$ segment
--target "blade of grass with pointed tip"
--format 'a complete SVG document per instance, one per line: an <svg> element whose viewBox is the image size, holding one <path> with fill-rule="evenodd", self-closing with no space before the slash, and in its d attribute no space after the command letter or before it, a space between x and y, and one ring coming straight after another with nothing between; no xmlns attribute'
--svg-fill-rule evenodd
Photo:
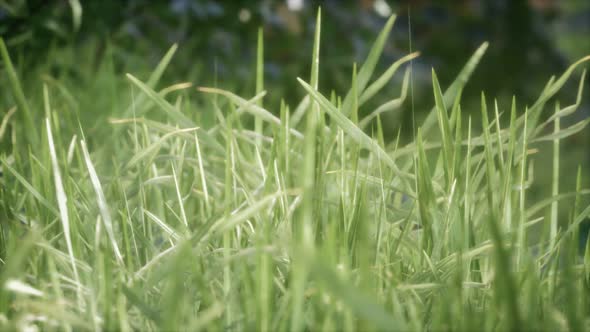
<svg viewBox="0 0 590 332"><path fill-rule="evenodd" d="M147 85L140 81L132 75L128 73L126 74L127 78L137 86L170 117L180 125L184 127L195 127L194 122L185 115L169 103L166 100Z"/></svg>
<svg viewBox="0 0 590 332"><path fill-rule="evenodd" d="M314 244L313 240L314 201L317 197L317 192L314 187L319 175L316 171L317 159L316 161L317 147L320 143L317 131L318 122L320 115L320 108L317 101L310 98L310 105L306 110L306 122L304 142L303 175L303 200L301 209L301 213L294 228L296 239L296 250L312 251ZM290 331L300 332L304 327L304 296L305 284L309 273L307 263L298 256L293 262L294 268L292 274L293 282L291 286L292 298L292 305L290 325ZM312 62L310 78L311 86L312 91L318 91L320 42L321 30L321 8L318 8L314 36L314 42L312 52Z"/></svg>
<svg viewBox="0 0 590 332"><path fill-rule="evenodd" d="M486 171L488 207L487 223L494 246L496 259L496 274L498 279L495 286L498 299L504 303L507 317L509 321L509 327L514 330L518 330L522 326L520 312L517 299L513 296L517 288L510 268L511 264L510 260L510 256L507 250L504 246L503 233L500 227L500 217L497 213L497 209L494 191L494 174L495 164L492 152L493 150L490 139L489 124L486 101L485 96L482 91L481 98L482 126L484 130Z"/></svg>
<svg viewBox="0 0 590 332"><path fill-rule="evenodd" d="M533 142L552 141L558 139L562 139L576 134L584 129L590 122L590 117L566 128L534 139ZM558 117L556 120L557 121Z"/></svg>
<svg viewBox="0 0 590 332"><path fill-rule="evenodd" d="M418 57L420 53L418 52L414 52L403 57L398 60L391 65L377 80L367 87L367 88L362 94L359 99L359 105L362 105L382 89L391 79L395 74L401 65L414 59Z"/></svg>
<svg viewBox="0 0 590 332"><path fill-rule="evenodd" d="M544 90L537 100L529 110L529 119L527 120L530 128L537 128L537 124L540 118L543 109L547 101L557 93L563 86L567 81L573 72L578 66L587 61L590 61L590 55L579 60L573 64L552 84L548 85L546 90ZM531 130L527 133L529 139L534 137L536 130ZM518 122L518 126L522 124L524 120L521 117Z"/></svg>
<svg viewBox="0 0 590 332"><path fill-rule="evenodd" d="M384 46L387 41L390 32L396 19L396 15L391 15L387 22L374 43L365 61L359 71L357 77L357 84L356 88L359 95L362 95L374 71L383 50ZM342 112L347 116L351 114L353 101L352 88L347 94L344 100L342 108Z"/></svg>
<svg viewBox="0 0 590 332"><path fill-rule="evenodd" d="M181 130L179 131L177 127L159 122L143 118L133 118L129 119L109 119L110 123L117 124L123 124L130 123L135 125L137 123L142 123L153 129L166 134L173 132L175 132L179 135L187 139L191 139L193 138L189 132L194 129L199 135L199 139L203 141L206 145L212 148L217 152L222 154L225 150L218 141L205 130L201 128L187 128L190 130L186 132Z"/></svg>
<svg viewBox="0 0 590 332"><path fill-rule="evenodd" d="M185 128L168 133L164 135L155 142L140 151L131 158L127 164L126 168L130 168L137 164L141 160L157 153L159 150L169 138L176 136L181 133L195 132L199 128Z"/></svg>
<svg viewBox="0 0 590 332"><path fill-rule="evenodd" d="M446 178L446 183L449 188L452 181L452 159L453 149L454 149L449 121L449 116L447 112L447 108L444 103L442 92L434 69L432 69L432 79L437 117L441 133L442 143L442 149L441 149L444 162L444 170Z"/></svg>
<svg viewBox="0 0 590 332"><path fill-rule="evenodd" d="M172 238L177 241L181 239L180 232L177 231L173 228L167 224L158 217L151 212L147 210L143 210L144 213L153 221L167 234Z"/></svg>
<svg viewBox="0 0 590 332"><path fill-rule="evenodd" d="M33 116L24 94L17 74L14 68L7 49L3 38L0 36L0 55L2 58L8 77L10 83L10 87L18 108L19 117L24 124L27 133L25 136L28 140L30 144L34 145L39 141L38 132L36 129Z"/></svg>
<svg viewBox="0 0 590 332"><path fill-rule="evenodd" d="M462 69L453 82L445 92L443 96L444 105L448 107L455 100L455 96L462 90L476 68L487 49L489 44L485 41L474 53L466 64ZM422 126L423 132L425 135L434 124L436 120L436 107L433 107L426 118Z"/></svg>
<svg viewBox="0 0 590 332"><path fill-rule="evenodd" d="M297 126L300 122L309 106L310 102L310 97L309 95L305 95L305 96L297 106L294 110L293 113L291 123L292 121L292 127L297 127Z"/></svg>
<svg viewBox="0 0 590 332"><path fill-rule="evenodd" d="M410 69L408 68L404 74L404 78L402 84L402 88L400 97L389 101L383 104L376 109L364 118L359 122L359 127L363 129L369 124L371 120L378 116L382 113L399 109L405 100L406 99L409 82L410 74Z"/></svg>
<svg viewBox="0 0 590 332"><path fill-rule="evenodd" d="M75 32L78 32L82 22L82 14L83 10L79 0L68 0L71 9L72 15L72 21L73 27Z"/></svg>
<svg viewBox="0 0 590 332"><path fill-rule="evenodd" d="M256 69L256 94L260 94L264 89L264 56L263 33L263 29L259 27L258 34L257 48ZM255 132L260 135L262 135L263 127L263 123L261 117L255 117ZM257 101L257 106L263 107L262 100ZM260 145L261 141L259 137L257 140L257 144Z"/></svg>
<svg viewBox="0 0 590 332"><path fill-rule="evenodd" d="M560 140L557 136L553 141L552 175L552 184L551 195L555 196L559 194L559 170L560 162L559 164L560 156ZM550 231L549 236L550 244L550 248L553 248L556 241L558 229L558 214L559 204L557 200L551 203ZM560 132L560 118L556 118L554 125L554 133ZM555 110L555 114L557 114L559 110L559 103L556 103Z"/></svg>
<svg viewBox="0 0 590 332"><path fill-rule="evenodd" d="M303 86L312 97L343 130L360 145L374 153L380 158L400 176L407 179L413 178L413 176L406 172L402 172L391 157L375 142L360 129L354 125L351 121L334 107L327 99L317 92L313 90L309 84L299 78L298 79L299 83Z"/></svg>
<svg viewBox="0 0 590 332"><path fill-rule="evenodd" d="M117 262L122 266L124 265L123 259L116 240L111 217L109 209L101 184L91 160L84 140L80 141L82 149L83 155L89 174L96 196L96 198L101 216Z"/></svg>
<svg viewBox="0 0 590 332"><path fill-rule="evenodd" d="M178 44L173 44L160 61L148 79L146 85L152 89L154 89L161 78L165 70L168 66L178 48ZM133 108L144 108L147 101L147 96L144 94L139 94L136 98L134 102L127 109L124 114L127 116L133 113Z"/></svg>
<svg viewBox="0 0 590 332"><path fill-rule="evenodd" d="M24 186L26 190L32 194L34 198L38 200L40 204L47 208L54 216L58 217L60 216L59 212L40 192L20 174L6 162L5 158L1 159L3 170L6 170L12 174L16 179L19 182Z"/></svg>
<svg viewBox="0 0 590 332"><path fill-rule="evenodd" d="M576 97L576 101L574 104L564 108L560 110L554 114L538 128L541 129L548 124L554 120L558 118L567 116L573 114L578 108L581 102L583 94L585 78L586 74L586 70L584 70L581 76L579 85L578 89L578 93Z"/></svg>
<svg viewBox="0 0 590 332"><path fill-rule="evenodd" d="M424 230L421 242L421 249L430 256L434 245L433 222L431 212L431 207L434 203L436 197L433 187L432 178L428 161L425 151L421 132L421 128L418 128L417 135L417 147L416 170L416 182L418 207L420 218L420 223Z"/></svg>
<svg viewBox="0 0 590 332"><path fill-rule="evenodd" d="M53 172L56 194L62 227L70 262L77 287L76 287L79 304L82 304L82 297L80 285L80 280L74 254L70 230L70 223L67 204L67 197L64 188L57 158L56 150L54 144L49 117L45 119L49 150ZM43 90L46 112L50 116L48 91L46 85L44 85Z"/></svg>
<svg viewBox="0 0 590 332"><path fill-rule="evenodd" d="M267 110L252 103L247 100L240 97L228 91L223 90L215 88L199 87L198 90L207 93L220 94L226 97L236 104L241 108L251 113L255 116L260 118L263 120L278 126L282 125L281 124L280 119L275 116ZM298 138L303 138L303 135L295 129L291 129L291 134Z"/></svg>

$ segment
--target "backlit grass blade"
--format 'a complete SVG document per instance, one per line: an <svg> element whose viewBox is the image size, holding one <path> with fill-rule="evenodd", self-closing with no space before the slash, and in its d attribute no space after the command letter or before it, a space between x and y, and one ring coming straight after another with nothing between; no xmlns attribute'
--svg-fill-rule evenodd
<svg viewBox="0 0 590 332"><path fill-rule="evenodd" d="M567 81L577 67L583 63L590 60L590 55L579 60L573 64L552 84L541 94L537 100L529 110L529 119L527 119L530 128L536 128L542 112L547 101L557 93L563 86ZM527 134L529 139L533 137L536 131L537 130L530 130ZM522 125L523 120L521 117L518 122L519 125Z"/></svg>
<svg viewBox="0 0 590 332"><path fill-rule="evenodd" d="M253 115L277 126L281 125L280 119L275 116L271 113L263 108L252 103L247 100L240 97L228 91L223 90L215 88L199 87L198 90L202 92L209 93L220 94L226 97L236 104L241 108L253 114ZM303 135L295 129L291 129L291 134L298 138L303 138Z"/></svg>
<svg viewBox="0 0 590 332"><path fill-rule="evenodd" d="M257 50L256 65L256 94L260 94L264 89L264 50L263 29L259 27L258 34ZM263 125L262 119L259 117L255 117L255 130L257 134L262 135ZM263 107L262 100L257 101L257 106ZM260 139L256 142L260 145Z"/></svg>
<svg viewBox="0 0 590 332"><path fill-rule="evenodd" d="M404 75L400 97L389 101L381 105L364 118L359 122L359 127L363 129L375 118L381 114L389 111L398 110L406 99L409 82L410 74L410 69L408 68Z"/></svg>
<svg viewBox="0 0 590 332"><path fill-rule="evenodd" d="M579 85L578 89L578 93L576 97L576 102L572 105L571 105L559 110L546 120L543 124L540 129L554 120L558 118L567 116L573 114L578 108L581 102L583 94L584 88L585 77L587 72L588 71L584 70L581 76Z"/></svg>
<svg viewBox="0 0 590 332"><path fill-rule="evenodd" d="M162 97L151 88L147 85L140 81L131 74L127 74L127 78L137 86L155 103L172 119L180 125L184 127L195 127L194 123L185 115L169 103Z"/></svg>
<svg viewBox="0 0 590 332"><path fill-rule="evenodd" d="M227 217L223 217L213 222L203 237L199 239L194 239L198 242L202 242L216 234L225 232L230 230L257 214L270 204L275 202L276 200L282 193L278 192L269 195L261 199L253 204L242 210L234 213Z"/></svg>
<svg viewBox="0 0 590 332"><path fill-rule="evenodd" d="M417 135L417 144L416 173L416 183L418 208L420 215L420 224L423 229L423 234L421 238L421 248L427 255L431 255L434 247L433 218L431 211L436 198L433 187L433 183L427 156L426 155L422 138L421 128L418 128Z"/></svg>
<svg viewBox="0 0 590 332"><path fill-rule="evenodd" d="M310 97L307 93L305 96L297 106L294 110L293 113L291 120L292 123L292 127L297 127L304 115L306 110L308 109L310 102Z"/></svg>
<svg viewBox="0 0 590 332"><path fill-rule="evenodd" d="M551 195L556 197L559 193L560 153L560 139L556 137L553 141L552 176L552 186ZM553 248L556 241L558 229L558 210L559 208L558 201L554 201L551 205L550 231L549 236L550 244L550 248ZM560 132L560 118L556 118L554 126L554 133ZM559 112L559 103L557 103L555 107L555 113Z"/></svg>
<svg viewBox="0 0 590 332"><path fill-rule="evenodd" d="M442 143L442 152L444 163L444 169L447 187L450 187L452 180L452 166L453 162L452 158L454 146L449 121L449 116L444 102L442 92L435 72L433 68L432 73L432 79L437 117L441 133Z"/></svg>
<svg viewBox="0 0 590 332"><path fill-rule="evenodd" d="M316 91L308 84L304 81L298 78L299 82L312 97L322 108L344 131L347 134L358 143L365 148L376 154L381 159L390 167L394 170L397 175L406 178L412 178L412 175L401 171L391 157L375 142L360 129L353 124L346 116L340 112L324 97Z"/></svg>
<svg viewBox="0 0 590 332"><path fill-rule="evenodd" d="M131 158L127 164L128 168L135 166L140 161L153 155L158 152L163 145L171 138L177 136L182 133L191 133L197 131L198 128L186 128L184 129L180 129L173 132L168 133L164 135L155 142L141 150Z"/></svg>
<svg viewBox="0 0 590 332"><path fill-rule="evenodd" d="M132 124L134 125L140 123L144 124L151 129L161 133L168 134L174 132L179 136L188 139L192 139L191 131L195 130L199 134L199 139L203 141L207 147L213 148L216 152L221 154L224 153L224 147L218 142L216 138L201 128L186 128L189 130L178 130L178 127L163 123L143 118L131 118L129 119L110 119L109 122L115 124Z"/></svg>
<svg viewBox="0 0 590 332"><path fill-rule="evenodd" d="M367 87L367 88L362 94L359 99L359 105L362 105L377 93L388 83L398 70L400 66L418 57L420 53L418 52L414 52L403 57L398 60L391 65L377 80Z"/></svg>
<svg viewBox="0 0 590 332"><path fill-rule="evenodd" d="M503 304L510 329L519 330L522 326L520 312L517 298L512 295L516 293L517 287L512 275L510 254L504 246L503 232L500 226L501 215L497 213L496 199L494 193L495 182L494 174L495 164L492 152L493 148L490 141L489 124L485 95L482 92L481 101L482 123L484 132L485 146L485 156L488 204L488 213L486 217L491 238L494 244L495 254L496 276L497 280L495 286L497 297Z"/></svg>
<svg viewBox="0 0 590 332"><path fill-rule="evenodd" d="M178 44L173 44L160 61L150 75L147 81L146 85L150 88L155 89L157 84L160 80L165 70L168 66L178 48ZM134 107L142 109L145 105L148 100L146 94L139 94L135 99L133 103L128 107L124 113L126 117L133 113L133 109Z"/></svg>
<svg viewBox="0 0 590 332"><path fill-rule="evenodd" d="M588 126L590 122L590 117L566 128L555 131L553 133L541 136L536 138L531 141L535 142L548 141L552 141L558 139L562 139L574 135L578 133ZM556 118L556 122L557 120L560 118Z"/></svg>
<svg viewBox="0 0 590 332"><path fill-rule="evenodd" d="M452 104L457 94L463 89L485 53L489 45L486 41L476 50L467 63L462 69L451 85L448 87L443 96L444 105L448 107ZM423 133L427 134L432 126L435 124L436 118L436 107L433 107L429 113L422 126Z"/></svg>
<svg viewBox="0 0 590 332"><path fill-rule="evenodd" d="M60 171L55 147L49 118L46 118L45 122L46 126L49 151L53 170L53 174L58 205L62 227L70 262L74 275L74 279L77 285L77 295L79 303L82 304L82 297L80 285L80 280L77 267L72 243L70 227L70 222L67 204L67 197L64 188ZM43 91L45 103L46 113L50 115L48 91L45 84Z"/></svg>
<svg viewBox="0 0 590 332"><path fill-rule="evenodd" d="M15 177L17 181L23 185L27 191L31 193L31 194L37 201L51 212L54 216L59 217L60 215L59 211L40 193L37 189L11 166L7 163L4 158L1 160L3 169L7 171Z"/></svg>
<svg viewBox="0 0 590 332"><path fill-rule="evenodd" d="M388 40L389 34L396 19L396 15L391 15L387 22L374 43L365 61L358 72L357 79L357 84L356 88L359 95L362 95L368 83L372 76L382 52L385 44ZM343 103L342 111L347 117L352 112L353 100L352 88L346 96Z"/></svg>
<svg viewBox="0 0 590 332"><path fill-rule="evenodd" d="M123 259L117 243L110 212L101 184L87 149L85 141L81 140L80 142L84 159L95 193L100 213L116 259L118 263L122 266L124 265Z"/></svg>
<svg viewBox="0 0 590 332"><path fill-rule="evenodd" d="M313 236L314 214L314 205L318 191L315 190L314 186L319 177L319 175L316 169L317 161L316 157L319 140L317 130L320 114L320 108L317 101L310 98L310 105L306 111L306 122L304 143L303 176L303 199L301 213L294 228L296 243L294 250L301 251L303 250L312 252L314 248ZM292 303L290 327L291 331L298 332L304 329L304 297L305 283L308 277L309 271L306 262L301 259L301 257L295 257L293 264L295 268L292 274L293 282L291 287L291 291L293 295ZM318 91L319 67L319 60L321 36L321 10L319 7L316 18L314 41L312 52L312 62L310 78L311 85L310 89L314 91Z"/></svg>
<svg viewBox="0 0 590 332"><path fill-rule="evenodd" d="M151 212L147 210L142 211L155 223L170 237L177 241L181 240L181 233L177 231Z"/></svg>

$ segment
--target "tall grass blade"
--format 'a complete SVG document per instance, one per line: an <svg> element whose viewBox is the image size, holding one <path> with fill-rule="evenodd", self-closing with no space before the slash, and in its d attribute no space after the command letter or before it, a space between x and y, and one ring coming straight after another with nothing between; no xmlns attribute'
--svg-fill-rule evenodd
<svg viewBox="0 0 590 332"><path fill-rule="evenodd" d="M67 197L64 188L60 171L55 147L49 118L45 119L49 149L53 171L53 174L60 217L69 257L76 284L78 303L82 304L81 284L72 243L70 227L70 222L67 204ZM46 86L44 85L43 93L44 95L45 105L47 114L50 115L48 91Z"/></svg>
<svg viewBox="0 0 590 332"><path fill-rule="evenodd" d="M445 92L443 96L444 105L448 107L452 104L459 92L463 89L485 53L489 45L487 42L484 42L474 53L466 64L462 69L453 82ZM435 124L436 118L436 107L433 107L426 118L422 126L421 126L424 134L428 133L431 127Z"/></svg>
<svg viewBox="0 0 590 332"><path fill-rule="evenodd" d="M81 140L80 142L85 163L95 192L100 214L106 230L117 262L122 266L124 266L124 262L118 245L116 239L111 216L107 202L99 179L89 155L85 141Z"/></svg>
<svg viewBox="0 0 590 332"><path fill-rule="evenodd" d="M390 167L391 167L398 176L411 179L413 176L406 172L401 171L397 165L391 157L375 142L360 129L353 124L345 115L340 112L324 97L316 91L308 84L304 81L298 78L299 82L312 97L322 108L343 130L347 134L363 147L374 153Z"/></svg>
<svg viewBox="0 0 590 332"><path fill-rule="evenodd" d="M396 15L391 15L373 45L365 61L358 72L356 89L358 94L362 95L369 81L372 76L385 44L387 41L391 30L396 19ZM345 97L342 107L342 111L347 117L352 112L353 100L352 88Z"/></svg>
<svg viewBox="0 0 590 332"><path fill-rule="evenodd" d="M24 123L24 127L27 132L25 136L29 141L28 143L32 145L36 144L40 140L34 122L34 118L22 89L22 87L11 60L3 38L0 37L0 55L5 66L13 95L18 107L18 111L21 121Z"/></svg>

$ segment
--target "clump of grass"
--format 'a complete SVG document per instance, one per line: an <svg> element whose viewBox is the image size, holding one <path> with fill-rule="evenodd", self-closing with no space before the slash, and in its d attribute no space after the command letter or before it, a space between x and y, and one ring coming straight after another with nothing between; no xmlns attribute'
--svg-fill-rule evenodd
<svg viewBox="0 0 590 332"><path fill-rule="evenodd" d="M463 115L460 94L488 47L479 47L451 85L444 92L433 70L432 77L435 105L410 144L384 143L380 114L399 108L406 98L410 72L406 70L401 96L368 113L359 111L414 54L402 58L379 77L374 71L396 16L391 16L359 70L353 69L351 88L343 98L319 90L320 16L318 12L310 78L297 78L307 95L295 109L283 103L275 110L263 104L263 35L259 33L256 96L247 99L217 88L199 87L198 92L183 83L157 91L158 82L176 49L174 45L146 82L128 73L130 106L109 122L111 137L92 137L81 128L75 113L63 113L54 107L53 97L68 90L44 87L45 123L36 123L3 45L1 53L11 81L20 116L13 120L12 149L2 153L2 219L0 237L0 329L39 327L44 330L258 330L262 331L343 330L585 330L589 325L590 299L581 295L589 292L590 246L579 254L576 235L590 208L580 203L590 191L582 188L581 171L571 192L559 186L559 141L585 128L590 119L562 129L558 120L575 112L583 95L583 73L576 103L563 109L556 102L555 111L544 123L542 114L577 67L590 58L582 58L558 78L552 78L532 107L522 107L514 100L510 110L500 109L481 94L481 120ZM534 175L531 157L538 142L553 142L553 161L553 189L550 197L532 202L526 197ZM576 202L568 220L558 220L559 203L565 199ZM205 98L206 103L194 102L195 95ZM204 121L205 114L214 115L214 121ZM23 130L34 125L38 133Z"/></svg>

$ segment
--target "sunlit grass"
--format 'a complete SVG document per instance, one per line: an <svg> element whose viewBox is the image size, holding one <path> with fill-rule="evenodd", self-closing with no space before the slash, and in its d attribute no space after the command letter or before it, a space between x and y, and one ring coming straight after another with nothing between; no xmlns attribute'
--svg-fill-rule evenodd
<svg viewBox="0 0 590 332"><path fill-rule="evenodd" d="M0 154L2 168L0 254L0 330L22 329L35 325L42 330L234 330L238 331L499 330L582 330L590 328L590 283L590 245L579 251L579 227L590 214L581 197L589 194L578 171L575 189L560 185L560 171L560 142L585 128L590 119L564 127L559 120L576 112L582 97L584 74L575 103L562 109L554 96L590 56L581 59L560 76L550 80L533 106L519 105L516 97L510 109L501 109L482 93L480 117L471 118L461 109L461 93L488 47L481 44L446 91L432 71L434 105L411 143L385 142L380 114L398 110L405 105L411 73L407 68L399 94L389 94L383 89L398 69L419 55L413 52L396 62L383 74L374 72L396 16L389 19L363 64L351 72L351 88L341 97L319 85L322 17L318 14L310 77L296 78L307 95L298 106L282 104L275 109L264 103L263 34L259 33L255 96L243 96L215 87L196 87L186 82L163 88L158 84L177 47L173 46L146 81L127 73L128 106L108 111L111 117L90 134L79 121L83 113L67 85L49 79L35 87L45 93L26 95L2 42L0 49L18 116L5 115L12 131L1 139L10 141L11 149ZM528 195L536 177L551 177L550 196L532 200ZM535 174L534 154L549 155L551 174ZM391 100L374 110L358 111L376 94L391 95ZM571 204L567 220L559 220L563 201ZM92 98L103 98L104 91L96 90ZM551 149L538 144L549 141Z"/></svg>

